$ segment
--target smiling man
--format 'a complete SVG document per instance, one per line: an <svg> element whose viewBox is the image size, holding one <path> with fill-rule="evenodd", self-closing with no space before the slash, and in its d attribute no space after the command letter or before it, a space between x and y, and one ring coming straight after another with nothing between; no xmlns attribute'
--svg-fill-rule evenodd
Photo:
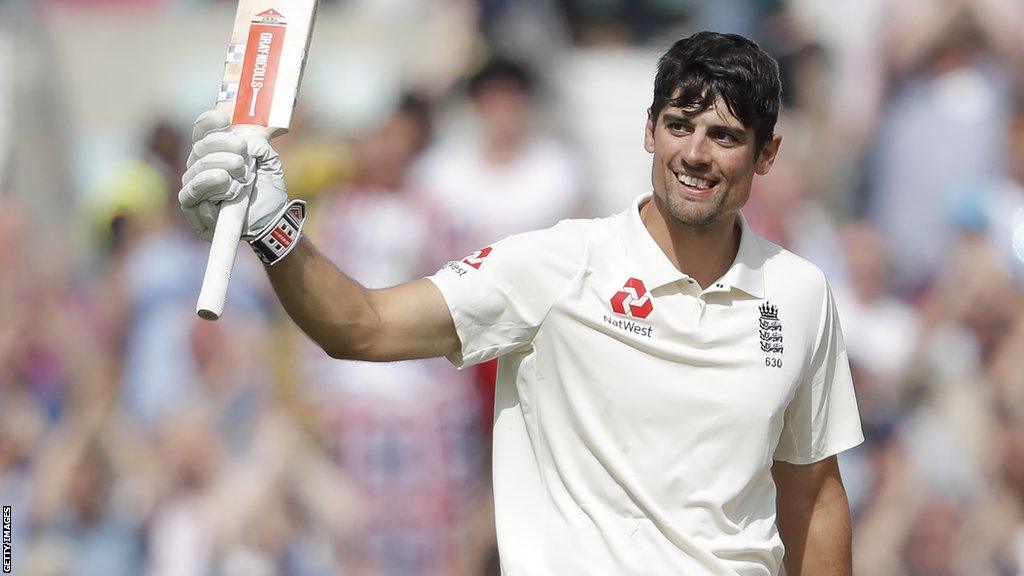
<svg viewBox="0 0 1024 576"><path fill-rule="evenodd" d="M503 574L510 576L617 575L776 575L784 564L789 575L851 575L850 513L834 455L862 441L846 352L831 292L820 269L753 234L739 211L749 196L753 177L769 172L782 139L774 133L781 86L776 63L755 44L739 36L703 32L677 42L660 60L644 145L652 155L652 193L640 195L625 212L603 219L563 221L550 229L511 236L448 264L429 278L382 290L367 290L338 270L305 238L282 251L264 245L278 228L301 229L301 211L286 198L280 161L264 140L246 140L228 131L228 118L207 112L196 123L193 154L180 196L183 209L202 235L214 224L218 201L231 197L243 182L256 181L247 237L267 264L268 275L285 309L304 331L334 357L378 361L444 356L460 367L500 357L493 438L495 519ZM250 155L259 163L255 174L246 173Z"/></svg>

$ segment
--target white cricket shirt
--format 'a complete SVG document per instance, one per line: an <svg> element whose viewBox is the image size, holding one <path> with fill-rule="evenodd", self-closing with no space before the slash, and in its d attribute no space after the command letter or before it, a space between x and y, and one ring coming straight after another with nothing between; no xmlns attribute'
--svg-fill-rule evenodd
<svg viewBox="0 0 1024 576"><path fill-rule="evenodd" d="M735 262L719 281L705 289L674 267L644 227L638 211L650 194L639 197L627 211L604 219L563 221L550 229L511 236L460 261L450 262L430 279L440 288L453 316L463 349L449 360L461 367L499 357L493 454L496 527L503 574L510 576L733 575L776 575L784 550L775 525L775 489L770 470L774 458L800 464L816 462L863 441L844 342L831 293L819 268L755 235L741 217L742 236Z"/></svg>
<svg viewBox="0 0 1024 576"><path fill-rule="evenodd" d="M520 151L509 162L496 165L485 157L483 144L475 136L449 139L430 149L417 164L412 179L429 202L442 208L451 224L461 250L475 250L484 244L517 232L551 226L559 220L577 213L584 201L583 172L578 159L567 146L547 136L533 136L526 141Z"/></svg>

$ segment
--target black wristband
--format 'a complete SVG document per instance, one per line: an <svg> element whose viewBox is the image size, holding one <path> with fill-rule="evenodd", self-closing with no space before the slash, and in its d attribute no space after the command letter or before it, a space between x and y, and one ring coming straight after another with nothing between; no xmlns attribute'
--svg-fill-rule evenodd
<svg viewBox="0 0 1024 576"><path fill-rule="evenodd" d="M261 261L269 265L273 265L289 253L298 242L306 216L306 202L296 199L286 204L279 214L274 217L268 225L254 237L248 241Z"/></svg>

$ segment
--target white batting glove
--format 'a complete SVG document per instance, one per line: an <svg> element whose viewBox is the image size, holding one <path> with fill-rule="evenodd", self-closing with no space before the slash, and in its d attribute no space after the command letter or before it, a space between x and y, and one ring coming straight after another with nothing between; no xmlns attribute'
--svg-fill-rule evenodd
<svg viewBox="0 0 1024 576"><path fill-rule="evenodd" d="M285 184L282 164L277 153L263 137L251 132L237 133L231 130L229 115L213 109L197 117L193 131L193 145L182 180L179 202L186 219L194 230L208 242L212 239L221 203L236 199L249 188L249 203L241 237L250 243L261 260L271 265L287 254L298 240L305 217L305 203L300 200L289 201Z"/></svg>
<svg viewBox="0 0 1024 576"><path fill-rule="evenodd" d="M213 110L204 113L196 120L193 131L193 147L187 162L187 170L183 176L179 200L183 212L191 227L207 241L211 240L221 202L236 199L246 186L255 185L251 192L246 224L243 229L243 238L249 240L257 235L285 205L288 200L280 158L266 140L254 134L238 134L230 130L230 117L225 113Z"/></svg>

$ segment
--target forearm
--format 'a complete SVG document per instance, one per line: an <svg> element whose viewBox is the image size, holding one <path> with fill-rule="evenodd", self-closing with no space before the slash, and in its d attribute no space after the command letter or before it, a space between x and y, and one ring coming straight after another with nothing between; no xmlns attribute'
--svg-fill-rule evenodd
<svg viewBox="0 0 1024 576"><path fill-rule="evenodd" d="M331 356L339 358L365 358L380 319L373 306L370 291L343 273L327 258L320 253L308 238L304 237L290 254L274 265L265 267L272 286L286 312L299 327Z"/></svg>
<svg viewBox="0 0 1024 576"><path fill-rule="evenodd" d="M788 576L815 575L852 576L852 525L847 496L840 482L823 490L821 497L813 506L805 510L780 510L777 519L779 531L785 545L784 562Z"/></svg>

